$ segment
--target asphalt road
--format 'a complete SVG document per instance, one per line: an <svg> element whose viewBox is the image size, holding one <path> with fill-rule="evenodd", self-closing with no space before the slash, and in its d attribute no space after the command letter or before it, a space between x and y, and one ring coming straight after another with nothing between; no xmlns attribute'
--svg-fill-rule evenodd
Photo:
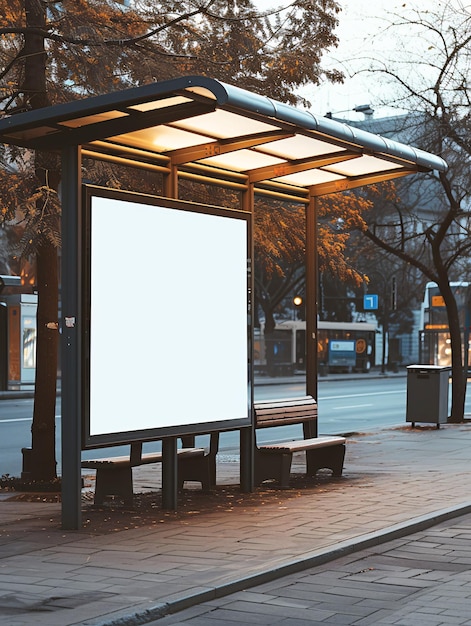
<svg viewBox="0 0 471 626"><path fill-rule="evenodd" d="M405 422L406 410L406 377L395 378L391 377L379 379L333 380L319 382L319 434L335 434L355 432L365 432L375 428L391 426ZM30 433L33 405L33 399L2 399L0 403L0 475L18 476L21 472L22 462L21 448L31 446L31 437ZM255 400L274 398L303 396L305 392L305 383L292 382L283 384L264 384L255 386ZM301 425L281 428L258 431L258 439L259 443L292 437L301 437ZM221 434L220 447L221 455L229 457L238 453L239 436L237 431ZM58 438L57 452L58 468L60 472L60 402L57 409L56 422ZM109 455L109 451L92 450L84 453L83 458ZM115 454L128 453L127 447L116 447ZM147 444L149 450L160 449L157 443Z"/></svg>

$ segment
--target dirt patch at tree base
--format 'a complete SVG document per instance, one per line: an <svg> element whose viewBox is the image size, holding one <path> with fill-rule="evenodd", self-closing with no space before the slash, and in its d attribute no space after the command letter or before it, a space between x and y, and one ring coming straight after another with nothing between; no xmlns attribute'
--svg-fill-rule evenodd
<svg viewBox="0 0 471 626"><path fill-rule="evenodd" d="M289 502L303 495L310 494L314 495L325 491L345 487L347 483L346 478L333 478L328 472L324 475L320 473L315 479L293 474L289 489L281 489L274 483L266 483L259 487L253 493L241 493L239 485L218 486L210 491L203 491L199 488L188 488L178 491L177 511L162 509L162 494L160 490L139 492L134 495L132 507L126 506L119 497L109 497L102 506L96 506L93 502L93 491L89 489L82 492L82 529L88 532L103 534L178 521L182 523L196 516L223 511L229 513L235 509L241 509L254 511L267 505L289 506ZM9 492L8 500L19 502L44 502L60 503L61 499L60 493ZM60 524L59 518L49 521Z"/></svg>

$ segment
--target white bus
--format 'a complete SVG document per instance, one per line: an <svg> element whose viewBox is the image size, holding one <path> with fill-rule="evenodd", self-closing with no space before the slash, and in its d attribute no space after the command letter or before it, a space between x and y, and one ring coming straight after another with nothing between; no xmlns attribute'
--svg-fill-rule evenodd
<svg viewBox="0 0 471 626"><path fill-rule="evenodd" d="M376 324L364 322L341 322L319 321L317 325L318 329L318 361L320 370L331 371L354 371L367 372L375 363L376 339L378 329ZM262 327L259 333L255 334L255 371L271 375L288 374L306 369L306 321L285 320L277 323L273 333L265 337Z"/></svg>

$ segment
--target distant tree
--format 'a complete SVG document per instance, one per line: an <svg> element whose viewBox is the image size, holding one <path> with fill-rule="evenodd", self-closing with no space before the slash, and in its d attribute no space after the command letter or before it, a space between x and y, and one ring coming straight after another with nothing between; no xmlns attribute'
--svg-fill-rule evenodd
<svg viewBox="0 0 471 626"><path fill-rule="evenodd" d="M383 212L384 220L376 219L373 212L365 221L364 232L368 238L387 252L418 268L429 280L437 283L446 305L452 352L452 406L450 422L459 422L463 420L466 385L466 366L463 362L461 332L457 304L449 282L466 275L469 270L469 258L471 247L471 171L469 165L471 154L471 14L460 2L449 0L420 10L404 6L402 15L390 15L387 31L393 34L396 54L384 48L367 70L383 80L389 80L395 87L398 105L413 112L407 116L407 131L410 142L424 149L442 156L449 163L449 171L436 177L425 177L419 182L413 178L397 186L400 202L389 202L389 216Z"/></svg>
<svg viewBox="0 0 471 626"><path fill-rule="evenodd" d="M265 332L271 332L275 326L275 311L286 297L302 287L305 282L305 207L271 202L269 206L260 206L260 202L256 204L254 237L256 260L255 287L257 300L263 311L265 318ZM363 223L360 216L371 206L371 202L364 197L351 193L340 193L320 198L318 204L318 251L319 267L328 281L329 276L351 285L360 285L364 279L362 273L356 269L347 247L351 231L359 222Z"/></svg>
<svg viewBox="0 0 471 626"><path fill-rule="evenodd" d="M358 233L352 235L356 265L366 276L365 292L378 295L378 308L375 312L376 318L383 331L383 340L381 360L381 368L384 373L387 366L401 361L402 355L394 351L397 335L411 334L414 326L414 317L413 312L420 308L424 288L427 278L414 266L380 248L368 238ZM375 209L363 216L369 223L369 227L373 228L379 219L378 215L385 206L379 206L378 197Z"/></svg>
<svg viewBox="0 0 471 626"><path fill-rule="evenodd" d="M322 52L337 42L334 32L339 6L334 0L295 0L287 7L261 14L249 0L166 1L136 0L129 9L112 0L0 0L0 112L6 115L184 74L193 73L206 74L291 103L302 100L293 94L295 88L307 83L319 83L322 79L341 80L340 72L323 70L321 63ZM23 253L34 251L37 266L38 314L37 360L31 454L29 460L31 478L38 480L55 478L55 412L57 357L58 249L60 245L60 205L57 192L60 180L60 164L56 155L45 153L32 153L6 147L1 152L0 194L3 221L21 221L25 227Z"/></svg>

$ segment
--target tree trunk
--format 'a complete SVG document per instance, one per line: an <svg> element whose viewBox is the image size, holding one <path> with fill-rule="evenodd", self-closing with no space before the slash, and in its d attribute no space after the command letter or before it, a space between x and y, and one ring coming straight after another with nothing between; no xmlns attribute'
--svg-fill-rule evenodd
<svg viewBox="0 0 471 626"><path fill-rule="evenodd" d="M265 335L270 334L272 334L275 328L276 323L273 315L273 311L270 307L270 309L264 309L265 318L265 322L264 331Z"/></svg>
<svg viewBox="0 0 471 626"><path fill-rule="evenodd" d="M48 241L43 238L37 251L37 278L38 296L35 392L32 431L32 445L27 464L28 474L32 480L50 480L56 477L55 435L55 415L58 350L58 329L50 326L58 323L58 262L57 249ZM24 41L23 56L25 60L23 91L26 108L36 109L49 106L46 83L46 63L47 59L43 35L28 29L41 29L45 32L46 24L46 4L37 0L24 0L26 19L26 30ZM47 160L46 155L35 154L37 182L45 186L51 183L51 177L57 183L58 172L50 172L44 164ZM41 198L38 202L38 210L44 210Z"/></svg>
<svg viewBox="0 0 471 626"><path fill-rule="evenodd" d="M455 297L449 283L448 278L446 278L438 283L440 293L444 299L447 312L451 345L452 365L452 393L451 414L448 420L449 423L459 423L463 421L464 417L464 412L466 381L463 368L461 328L458 309Z"/></svg>
<svg viewBox="0 0 471 626"><path fill-rule="evenodd" d="M56 385L57 377L58 351L58 341L59 335L57 327L58 311L58 259L57 250L50 242L43 242L37 254L38 309L37 314L37 352L35 382L35 393L32 432L32 449L30 461L31 480L49 481L56 477L55 428Z"/></svg>
<svg viewBox="0 0 471 626"><path fill-rule="evenodd" d="M268 375L273 376L276 374L276 370L274 360L274 339L273 334L275 327L275 321L272 309L264 309L265 316L264 335L265 346L266 370Z"/></svg>

